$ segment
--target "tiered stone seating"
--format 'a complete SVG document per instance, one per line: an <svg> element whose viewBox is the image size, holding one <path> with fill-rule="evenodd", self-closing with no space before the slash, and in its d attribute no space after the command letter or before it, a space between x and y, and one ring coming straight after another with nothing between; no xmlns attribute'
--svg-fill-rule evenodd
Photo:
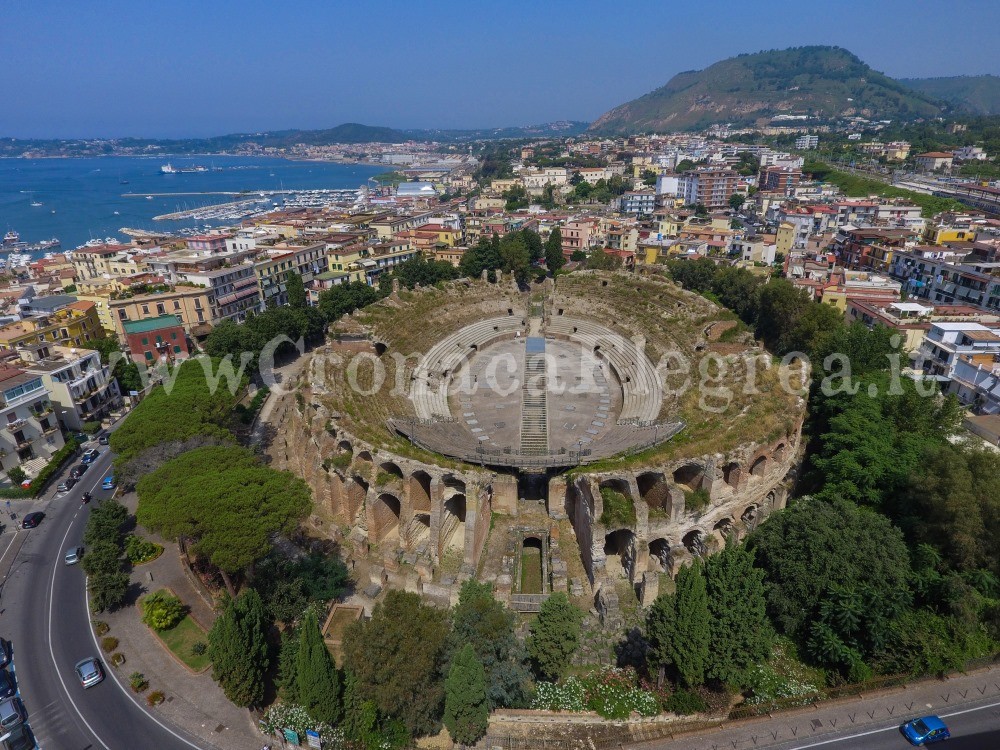
<svg viewBox="0 0 1000 750"><path fill-rule="evenodd" d="M548 333L564 336L583 345L608 363L613 370L621 385L623 393L623 407L618 420L636 420L640 422L650 422L656 419L661 407L663 396L661 384L655 368L644 353L640 352L633 341L598 324L583 319L554 316L548 321L547 328Z"/></svg>
<svg viewBox="0 0 1000 750"><path fill-rule="evenodd" d="M477 350L501 338L505 338L523 329L523 321L520 317L508 316L492 318L468 325L439 340L421 360L414 372L411 395L417 417L421 419L447 418L451 416L448 401L448 387L454 374L461 364Z"/></svg>

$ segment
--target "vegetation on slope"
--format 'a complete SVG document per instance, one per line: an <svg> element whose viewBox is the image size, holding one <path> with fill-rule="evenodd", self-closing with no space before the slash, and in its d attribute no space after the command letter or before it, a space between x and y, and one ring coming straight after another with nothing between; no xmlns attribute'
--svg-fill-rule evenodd
<svg viewBox="0 0 1000 750"><path fill-rule="evenodd" d="M1000 76L989 74L974 76L958 76L915 79L899 79L900 83L914 90L948 103L961 111L982 115L993 115L1000 114Z"/></svg>

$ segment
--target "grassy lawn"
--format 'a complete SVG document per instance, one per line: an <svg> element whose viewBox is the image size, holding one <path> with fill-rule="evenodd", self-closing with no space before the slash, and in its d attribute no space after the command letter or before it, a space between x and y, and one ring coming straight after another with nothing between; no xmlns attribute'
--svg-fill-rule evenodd
<svg viewBox="0 0 1000 750"><path fill-rule="evenodd" d="M192 652L192 646L198 642L207 642L206 631L187 614L178 624L169 630L161 631L154 631L166 647L180 660L191 669L196 672L202 672L210 666L210 661L207 653L197 655Z"/></svg>
<svg viewBox="0 0 1000 750"><path fill-rule="evenodd" d="M529 594L542 594L542 571L541 550L531 547L523 548L522 555L522 564L520 593Z"/></svg>

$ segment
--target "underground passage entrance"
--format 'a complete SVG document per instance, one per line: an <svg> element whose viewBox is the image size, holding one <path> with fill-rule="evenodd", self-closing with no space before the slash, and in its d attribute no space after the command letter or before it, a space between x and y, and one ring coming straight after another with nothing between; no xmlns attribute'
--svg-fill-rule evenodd
<svg viewBox="0 0 1000 750"><path fill-rule="evenodd" d="M543 548L542 541L536 537L528 537L523 540L522 548L520 592L526 594L543 594Z"/></svg>

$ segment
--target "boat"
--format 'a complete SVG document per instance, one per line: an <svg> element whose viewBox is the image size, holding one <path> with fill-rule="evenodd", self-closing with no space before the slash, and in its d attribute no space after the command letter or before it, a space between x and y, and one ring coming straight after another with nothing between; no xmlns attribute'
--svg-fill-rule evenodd
<svg viewBox="0 0 1000 750"><path fill-rule="evenodd" d="M149 195L145 196L146 200L153 200L153 196Z"/></svg>
<svg viewBox="0 0 1000 750"><path fill-rule="evenodd" d="M20 237L19 233L13 230L9 230L3 237L2 245L12 245L20 241Z"/></svg>
<svg viewBox="0 0 1000 750"><path fill-rule="evenodd" d="M113 214L117 216L118 215L120 215L120 212L118 211L114 211Z"/></svg>
<svg viewBox="0 0 1000 750"><path fill-rule="evenodd" d="M175 174L178 170L169 163L161 166L160 169L161 174Z"/></svg>

